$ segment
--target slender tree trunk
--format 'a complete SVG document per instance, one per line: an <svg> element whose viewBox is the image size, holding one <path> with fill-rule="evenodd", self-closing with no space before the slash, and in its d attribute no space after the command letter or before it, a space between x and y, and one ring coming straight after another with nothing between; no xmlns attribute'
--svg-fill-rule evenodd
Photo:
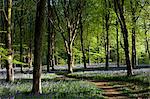
<svg viewBox="0 0 150 99"><path fill-rule="evenodd" d="M23 62L23 38L24 34L23 36L24 29L24 25L23 27L24 22L23 15L23 7L24 1L22 0L22 4L23 3L21 7L21 14L20 18L21 16L20 21L20 25L19 23L20 27L20 62ZM21 73L23 73L23 65L21 64L20 63Z"/></svg>
<svg viewBox="0 0 150 99"><path fill-rule="evenodd" d="M35 27L35 31L34 48L35 48L34 51L34 61L33 76L33 82L32 93L36 95L42 93L41 84L41 77L42 67L41 69L42 63L42 58L41 60L42 54L42 37L44 33L44 29L45 17L45 10L46 0L40 0L35 1L37 2L36 14Z"/></svg>
<svg viewBox="0 0 150 99"><path fill-rule="evenodd" d="M20 25L20 62L23 62L23 28L22 28L22 25L21 26L22 22L20 22L21 23ZM22 64L20 64L20 68L21 68L21 73L23 73L23 67ZM20 20L21 21L21 20Z"/></svg>
<svg viewBox="0 0 150 99"><path fill-rule="evenodd" d="M87 68L86 63L85 49L84 46L83 34L83 30L82 17L80 13L80 23L79 21L80 27L80 37L81 45L82 53L83 57L82 55L82 60L84 64L84 68L86 69Z"/></svg>
<svg viewBox="0 0 150 99"><path fill-rule="evenodd" d="M51 46L52 50L51 57L51 61L52 71L56 70L54 69L55 61L54 53L55 51L55 32L53 27L52 26L52 31L51 40L52 38Z"/></svg>
<svg viewBox="0 0 150 99"><path fill-rule="evenodd" d="M109 49L109 20L110 16L109 15L110 13L108 9L110 5L109 2L109 0L105 0L105 7L107 10L106 11L105 20L106 34L106 70L108 70L109 64L109 56L110 52Z"/></svg>
<svg viewBox="0 0 150 99"><path fill-rule="evenodd" d="M131 0L130 0L132 15L132 68L136 68L136 17L135 15L136 11L135 13L136 9L134 8L133 1Z"/></svg>
<svg viewBox="0 0 150 99"><path fill-rule="evenodd" d="M2 58L0 54L0 69L2 69L2 65L1 65L1 58ZM0 34L0 44L2 43L2 35ZM0 20L2 20L2 18ZM0 46L2 46L0 45ZM1 51L0 52L1 52Z"/></svg>
<svg viewBox="0 0 150 99"><path fill-rule="evenodd" d="M149 45L149 41L147 33L149 31L147 29L145 20L144 19L144 24L145 34L144 32L145 36L145 53L148 54L149 60L150 58L150 54Z"/></svg>
<svg viewBox="0 0 150 99"><path fill-rule="evenodd" d="M118 21L116 19L116 31L117 35L116 36L117 48L117 66L118 68L120 64L118 63L120 62L119 58L120 60L119 55L119 38L118 25Z"/></svg>
<svg viewBox="0 0 150 99"><path fill-rule="evenodd" d="M32 66L32 59L33 61L32 56L32 40L30 40L31 43L29 45L29 68L33 67Z"/></svg>
<svg viewBox="0 0 150 99"><path fill-rule="evenodd" d="M73 52L72 45L69 45L67 54L68 58L68 71L69 73L73 73Z"/></svg>
<svg viewBox="0 0 150 99"><path fill-rule="evenodd" d="M108 20L106 20L106 70L108 70L109 64L109 31Z"/></svg>
<svg viewBox="0 0 150 99"><path fill-rule="evenodd" d="M126 26L125 19L123 13L124 9L123 8L124 1L118 0L114 0L114 3L115 11L119 21L123 35L124 41L124 48L126 60L127 70L127 76L131 76L133 74L132 71L132 67L130 62L129 49L128 35L128 31Z"/></svg>
<svg viewBox="0 0 150 99"><path fill-rule="evenodd" d="M51 57L51 46L50 45L51 41L51 37L50 32L51 34L51 29L50 29L52 25L50 19L49 18L51 18L51 16L49 16L51 13L50 9L51 5L50 4L50 0L47 0L48 2L48 48L47 61L47 72L50 72L51 59L50 55Z"/></svg>
<svg viewBox="0 0 150 99"><path fill-rule="evenodd" d="M12 0L7 0L7 17L6 26L7 30L6 39L6 47L8 50L8 55L7 56L8 58L6 62L7 76L6 81L8 81L13 82L14 80L14 75L13 62L12 64L13 57L12 44L12 40L11 33L12 35L11 30L11 16L12 12L11 14L12 10Z"/></svg>
<svg viewBox="0 0 150 99"><path fill-rule="evenodd" d="M52 67L52 71L56 70L54 69L55 61L54 55L55 45L55 33L53 25L51 25L51 29L50 33L49 37L50 35L50 40L49 38L50 42L50 49L49 47L50 53L50 67ZM49 26L49 28L50 28L50 27Z"/></svg>
<svg viewBox="0 0 150 99"><path fill-rule="evenodd" d="M87 55L87 59L88 65L91 65L90 56L90 40L88 38L88 44L87 53L88 51ZM87 39L89 35L88 32L88 27L87 29Z"/></svg>
<svg viewBox="0 0 150 99"><path fill-rule="evenodd" d="M0 12L1 15L0 19L1 17L1 23L2 31L6 30L5 29L5 24L4 20L5 22L4 16L2 12ZM0 33L0 42L2 45L2 47L4 42L2 41L5 41L5 36L4 38L5 33L1 32L3 33ZM0 55L0 68L3 68L1 62L2 55L1 57ZM4 4L3 4L0 6L4 6ZM3 0L3 2L4 2L4 1ZM0 44L0 46L1 46L1 45Z"/></svg>
<svg viewBox="0 0 150 99"><path fill-rule="evenodd" d="M47 64L48 62L47 67L47 72L49 72L49 68L52 67L52 72L54 69L54 64L55 66L54 62L55 64L54 60L55 62L54 56L54 52L55 44L54 46L55 42L55 33L53 25L51 21L53 20L54 22L54 12L52 6L50 4L50 0L48 0L48 60Z"/></svg>
<svg viewBox="0 0 150 99"><path fill-rule="evenodd" d="M54 37L55 39L53 28L51 23L49 23L49 29L51 28L51 30L49 30L49 34L48 35L48 61L47 68L47 72L49 72L49 69L51 66L53 71L54 69L54 64L55 66L54 62L55 64L54 60L55 62L54 55L54 41L55 43ZM51 25L50 26L50 24L51 24Z"/></svg>
<svg viewBox="0 0 150 99"><path fill-rule="evenodd" d="M88 49L88 65L91 65L90 54L90 42L89 40Z"/></svg>
<svg viewBox="0 0 150 99"><path fill-rule="evenodd" d="M132 67L135 68L136 68L136 41L134 40L136 40L135 27L133 27L132 30ZM135 24L135 23L134 22L134 24Z"/></svg>
<svg viewBox="0 0 150 99"><path fill-rule="evenodd" d="M100 54L100 40L99 33L97 33L97 42L98 54ZM100 56L98 56L97 59L97 63L99 66L100 60Z"/></svg>
<svg viewBox="0 0 150 99"><path fill-rule="evenodd" d="M33 40L33 36L32 32L33 34L32 28L32 24L33 26L32 21L32 17L30 16L29 20L30 18L29 30L30 28L30 34L29 47L29 61L30 59L29 64L29 68L33 67L32 66L33 58L32 54L33 46L32 48L33 44L32 46Z"/></svg>

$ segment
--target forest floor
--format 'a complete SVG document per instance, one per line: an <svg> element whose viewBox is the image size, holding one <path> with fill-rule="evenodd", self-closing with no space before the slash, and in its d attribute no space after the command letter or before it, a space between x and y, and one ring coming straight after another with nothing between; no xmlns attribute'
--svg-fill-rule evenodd
<svg viewBox="0 0 150 99"><path fill-rule="evenodd" d="M82 66L78 66L74 69L74 73L70 74L66 74L66 66L57 66L55 71L51 71L47 74L45 66L43 69L42 78L42 84L43 94L37 98L44 99L49 99L49 97L51 97L50 99L75 99L79 98L81 99L85 99L85 97L88 99L119 99L149 99L150 97L150 70L149 66L144 67L139 66L138 68L133 70L134 74L132 77L127 77L126 74L126 68L123 66L119 68L112 66L108 70L104 70L104 68L93 65L94 66L88 66L88 69L83 69ZM6 69L0 69L0 99L4 99L1 96L5 98L16 97L11 99L20 99L23 97L27 99L36 99L35 96L27 95L26 93L31 91L32 85L32 68L28 69L29 68L24 68L24 73L20 73L20 68L19 67L15 68L15 82L13 83L7 83L5 82L6 74Z"/></svg>
<svg viewBox="0 0 150 99"><path fill-rule="evenodd" d="M100 82L96 81L92 81L93 83L94 84L99 88L103 90L104 91L102 95L110 99L125 99L130 98L128 96L122 93L119 89L119 88L113 86L108 83L110 82L101 82L103 81ZM120 87L121 87L121 86L120 85ZM122 87L123 87L123 86L122 85Z"/></svg>
<svg viewBox="0 0 150 99"><path fill-rule="evenodd" d="M125 86L126 85L121 85L117 87L114 86L109 83L111 82L106 81L102 81L92 80L88 80L86 81L93 84L98 88L99 88L103 91L102 94L105 98L110 99L126 99L131 98L129 96L123 93L122 92L120 89L121 88ZM63 77L59 77L56 79L63 80L67 80L71 79L65 76L61 76Z"/></svg>

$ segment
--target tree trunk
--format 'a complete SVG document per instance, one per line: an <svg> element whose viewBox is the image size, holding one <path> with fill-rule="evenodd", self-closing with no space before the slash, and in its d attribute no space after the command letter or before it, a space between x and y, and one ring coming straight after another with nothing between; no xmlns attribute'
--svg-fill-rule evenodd
<svg viewBox="0 0 150 99"><path fill-rule="evenodd" d="M69 73L73 73L73 56L72 45L70 45L68 50L70 51L68 53L67 51L68 61L68 71Z"/></svg>
<svg viewBox="0 0 150 99"><path fill-rule="evenodd" d="M136 40L135 27L133 27L132 30L132 67L135 68L136 68L136 41L134 40Z"/></svg>
<svg viewBox="0 0 150 99"><path fill-rule="evenodd" d="M89 40L88 49L88 65L90 66L91 65L90 56L90 42Z"/></svg>
<svg viewBox="0 0 150 99"><path fill-rule="evenodd" d="M108 70L109 64L109 31L108 20L106 18L106 70Z"/></svg>
<svg viewBox="0 0 150 99"><path fill-rule="evenodd" d="M2 58L0 54L0 69L2 69L1 58ZM1 37L0 36L0 38L1 38Z"/></svg>
<svg viewBox="0 0 150 99"><path fill-rule="evenodd" d="M2 20L3 20L1 15L0 20L1 22L0 23L0 27L3 27ZM0 43L2 43L2 34L0 32ZM0 69L2 69L1 64L1 58L2 58L0 54ZM0 13L1 14L1 11ZM0 46L1 46L1 45L0 44Z"/></svg>
<svg viewBox="0 0 150 99"><path fill-rule="evenodd" d="M145 53L148 54L149 59L150 61L150 54L149 45L149 41L147 33L148 32L145 21L144 19L144 24L145 34L144 32L145 36Z"/></svg>
<svg viewBox="0 0 150 99"><path fill-rule="evenodd" d="M47 64L48 62L47 67L47 72L49 72L49 67L52 67L52 72L54 69L55 62L53 61L55 61L54 56L54 52L55 44L54 46L55 42L55 33L53 25L51 21L53 20L54 22L54 12L52 6L50 4L50 0L48 0L48 60Z"/></svg>
<svg viewBox="0 0 150 99"><path fill-rule="evenodd" d="M32 34L30 35L30 42L29 42L29 68L31 68L32 67L33 57L32 57L32 42L34 42L32 41L32 37L33 37ZM31 32L30 32L31 33Z"/></svg>
<svg viewBox="0 0 150 99"><path fill-rule="evenodd" d="M33 58L32 53L33 47L32 42L33 44L33 37L32 24L33 26L32 21L33 21L31 15L29 18L29 30L30 34L29 41L29 46L28 44L29 48L29 68L33 67L32 66Z"/></svg>
<svg viewBox="0 0 150 99"><path fill-rule="evenodd" d="M119 55L119 38L118 25L118 21L116 19L116 31L117 35L116 36L117 48L117 66L118 68L120 64L118 63L120 62L119 58L120 60Z"/></svg>
<svg viewBox="0 0 150 99"><path fill-rule="evenodd" d="M54 52L55 48L55 34L54 27L52 27L52 31L51 38L52 42L51 40L51 49L52 47L51 56L51 63L52 71L56 70L54 69L55 61L54 53L55 51Z"/></svg>
<svg viewBox="0 0 150 99"><path fill-rule="evenodd" d="M132 67L130 62L129 49L128 35L128 31L126 26L125 19L123 13L124 13L123 10L124 12L123 6L124 2L120 0L114 0L114 3L115 11L119 21L123 35L124 41L124 48L126 60L127 70L127 76L131 76L133 74L132 71Z"/></svg>
<svg viewBox="0 0 150 99"><path fill-rule="evenodd" d="M0 23L0 27L2 27L2 31L6 30L5 29L4 19L4 15L1 15L4 13L0 12L1 16L0 18L1 22ZM0 43L2 43L3 45L4 41L3 43L5 36L4 38L4 33L0 33ZM1 59L2 57L0 54L0 68L2 69ZM1 6L2 6L2 5L1 4ZM1 45L0 44L0 46L1 46Z"/></svg>
<svg viewBox="0 0 150 99"><path fill-rule="evenodd" d="M54 53L54 47L55 39L54 41L55 38L53 29L52 25L49 25L49 30L50 28L52 29L50 30L49 31L48 38L48 61L47 68L47 72L49 72L49 67L52 67L52 70L54 70L54 64L55 66L54 62L55 64Z"/></svg>
<svg viewBox="0 0 150 99"><path fill-rule="evenodd" d="M20 18L21 16L20 21L20 25L19 23L20 31L20 62L23 62L23 38L24 34L23 36L24 32L23 34L24 30L24 25L23 27L24 23L23 12L23 5L24 3L23 0L22 1L22 2L23 4L22 3L21 8L21 13ZM19 64L21 71L20 69L21 73L23 73L23 65L21 64Z"/></svg>
<svg viewBox="0 0 150 99"><path fill-rule="evenodd" d="M131 0L130 0L132 15L132 68L136 68L136 15L135 17L136 9L134 7L133 1Z"/></svg>
<svg viewBox="0 0 150 99"><path fill-rule="evenodd" d="M13 58L12 43L12 39L11 35L12 37L11 33L12 35L11 30L11 16L12 12L11 14L12 10L12 0L7 0L7 17L8 21L7 19L6 23L7 32L6 37L6 47L8 50L8 55L7 56L8 58L6 62L7 76L6 81L8 81L13 82L14 80L14 74L13 63L12 62Z"/></svg>
<svg viewBox="0 0 150 99"><path fill-rule="evenodd" d="M50 32L51 34L51 29L50 29L52 25L50 19L49 20L50 16L49 17L50 13L50 8L51 4L50 6L50 0L48 0L48 48L47 61L47 72L50 72L51 59L50 55L51 57L51 46L50 45L51 41L51 37Z"/></svg>
<svg viewBox="0 0 150 99"><path fill-rule="evenodd" d="M20 62L23 62L23 27L22 24L23 26L22 19L22 18L20 20ZM21 72L22 74L23 72L23 68L22 64L20 64ZM21 13L21 18L22 16L22 15ZM21 12L22 13L22 9Z"/></svg>
<svg viewBox="0 0 150 99"><path fill-rule="evenodd" d="M55 65L58 65L58 59L56 55L55 58Z"/></svg>
<svg viewBox="0 0 150 99"><path fill-rule="evenodd" d="M80 28L80 37L81 45L82 53L83 57L82 55L82 60L84 64L84 68L86 69L87 68L86 65L86 61L85 50L84 45L83 34L83 30L82 17L80 13L80 22L79 20Z"/></svg>
<svg viewBox="0 0 150 99"><path fill-rule="evenodd" d="M40 94L41 92L42 94L41 83L41 76L42 68L41 70L42 62L42 58L41 60L42 54L42 37L44 32L45 16L45 10L46 0L37 0L36 16L35 25L35 32L34 36L35 34L34 45L34 61L33 76L33 82L32 93L36 95Z"/></svg>
<svg viewBox="0 0 150 99"><path fill-rule="evenodd" d="M110 19L109 15L110 13L108 9L110 5L109 4L109 0L105 0L105 6L106 10L105 14L106 12L105 16L105 20L106 34L106 70L108 70L109 64L109 52L110 54L109 47L109 17Z"/></svg>

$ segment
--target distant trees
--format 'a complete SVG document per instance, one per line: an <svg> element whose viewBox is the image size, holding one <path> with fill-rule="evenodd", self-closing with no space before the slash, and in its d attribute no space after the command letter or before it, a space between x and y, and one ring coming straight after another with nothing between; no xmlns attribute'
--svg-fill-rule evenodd
<svg viewBox="0 0 150 99"><path fill-rule="evenodd" d="M63 65L68 64L68 71L69 73L73 72L73 64L84 64L84 68L87 68L86 64L105 63L107 70L109 63L116 63L118 67L122 65L127 65L128 75L132 75L132 67L135 69L136 63L143 64L148 64L150 59L149 40L149 13L148 0L142 0L144 1L137 0L133 1L133 0L93 0L47 0L47 9L37 9L38 13L43 13L43 10L47 13L48 22L40 22L44 19L38 14L36 25L34 22L36 10L35 9L36 4L38 4L39 7L43 1L40 0L36 3L32 0L0 0L0 6L6 6L0 9L0 23L1 43L0 47L7 49L7 58L4 58L1 52L0 57L1 64L6 62L3 60L7 60L7 81L13 81L13 68L12 64L15 60L28 63L28 66L31 67L33 57L36 65L34 71L34 75L39 79L41 67L39 67L41 63L47 65L47 71L50 72L50 66L54 71L54 64ZM41 40L39 36L43 35L44 28L41 26L45 23L48 30L44 38L49 38L44 40L42 48L44 49L41 53ZM22 66L27 66L27 64L20 64L21 70L22 73ZM34 58L32 54L32 49L35 49ZM34 37L36 39L34 47L33 45L33 41ZM43 52L43 56L39 55ZM38 58L42 56L42 60ZM35 31L34 30L35 25L36 27ZM36 35L33 35L34 31ZM40 80L35 81L40 82ZM6 44L6 47L3 46ZM112 5L114 2L114 6ZM37 35L39 33L41 35Z"/></svg>
<svg viewBox="0 0 150 99"><path fill-rule="evenodd" d="M77 35L77 32L79 27L80 13L81 7L80 7L82 3L81 4L81 0L78 1L64 0L61 1L61 0L57 2L53 0L52 0L53 6L55 6L54 8L56 17L57 17L58 24L59 30L61 33L62 37L64 41L66 51L67 55L68 72L71 73L73 72L74 59L73 52L73 44L75 39ZM57 9L58 6L63 9Z"/></svg>

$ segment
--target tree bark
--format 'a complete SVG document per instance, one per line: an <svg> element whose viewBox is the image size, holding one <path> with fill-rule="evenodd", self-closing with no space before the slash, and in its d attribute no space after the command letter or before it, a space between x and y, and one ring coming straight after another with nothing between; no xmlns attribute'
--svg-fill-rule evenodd
<svg viewBox="0 0 150 99"><path fill-rule="evenodd" d="M52 3L54 7L55 14L57 18L58 23L57 21L58 27L59 29L63 38L65 47L66 49L68 60L68 72L73 72L72 67L73 69L73 44L77 34L77 30L79 27L79 16L81 8L81 1L64 0L61 2L63 10L62 8L61 12L63 12L63 16L61 18L63 19L60 19L60 17L57 12L60 10L57 10L55 6L54 5L56 4L57 3L53 0L52 1ZM64 19L63 21L61 20Z"/></svg>
<svg viewBox="0 0 150 99"><path fill-rule="evenodd" d="M90 66L91 65L90 54L90 41L87 43L89 43L88 46L88 65Z"/></svg>
<svg viewBox="0 0 150 99"><path fill-rule="evenodd" d="M55 42L55 36L54 25L53 27L54 24L50 21L54 21L55 19L54 18L54 14L53 5L50 5L50 0L48 0L48 60L47 64L48 62L47 67L47 72L49 72L49 67L52 67L52 72L54 70L55 60L54 56Z"/></svg>
<svg viewBox="0 0 150 99"><path fill-rule="evenodd" d="M109 32L108 19L106 17L106 70L108 70L109 64Z"/></svg>
<svg viewBox="0 0 150 99"><path fill-rule="evenodd" d="M82 19L82 15L80 13L80 18L79 22L80 26L80 37L81 45L82 53L83 57L82 55L82 61L84 64L84 68L86 69L87 68L86 63L85 49L84 46L83 33L83 28Z"/></svg>
<svg viewBox="0 0 150 99"><path fill-rule="evenodd" d="M8 50L8 56L7 54L8 59L6 61L7 77L6 80L7 81L13 82L14 80L14 75L13 62L12 64L13 57L12 44L12 40L11 25L11 16L12 12L11 14L12 10L12 0L7 0L7 15L6 26L7 30L6 39L6 47Z"/></svg>
<svg viewBox="0 0 150 99"><path fill-rule="evenodd" d="M116 31L117 35L116 36L117 48L117 67L119 67L120 63L119 65L120 60L119 53L119 38L118 25L118 21L116 19Z"/></svg>
<svg viewBox="0 0 150 99"><path fill-rule="evenodd" d="M115 11L119 21L123 35L124 41L124 48L126 60L127 70L127 76L131 76L133 74L132 71L132 67L130 62L129 49L128 35L128 31L126 25L125 19L123 13L124 9L123 8L124 1L118 0L114 0L114 3Z"/></svg>
<svg viewBox="0 0 150 99"><path fill-rule="evenodd" d="M145 32L144 30L145 34L144 32L145 36L145 53L148 54L149 60L150 58L150 54L149 45L149 41L147 33L149 31L147 29L145 19L144 21L144 26Z"/></svg>
<svg viewBox="0 0 150 99"><path fill-rule="evenodd" d="M41 60L42 54L42 37L44 33L45 16L45 10L46 0L37 0L36 16L35 25L35 32L34 36L35 34L34 45L34 61L33 76L33 82L32 93L36 95L40 94L41 92L42 94L41 83L41 76L42 68L41 70L42 62L42 58Z"/></svg>
<svg viewBox="0 0 150 99"><path fill-rule="evenodd" d="M108 70L109 64L109 52L110 54L109 47L109 21L110 15L109 17L110 12L109 11L109 7L110 5L109 0L105 0L105 8L107 9L105 13L105 20L106 34L106 64L105 62L106 66L106 70Z"/></svg>
<svg viewBox="0 0 150 99"><path fill-rule="evenodd" d="M130 0L131 7L132 15L132 68L136 68L136 16L135 15L136 11L134 10L137 10L133 7L133 5L134 7L133 2L134 1Z"/></svg>
<svg viewBox="0 0 150 99"><path fill-rule="evenodd" d="M30 18L29 30L30 28L30 34L29 47L29 68L33 67L32 66L33 58L32 53L33 47L32 42L33 44L33 37L32 24L33 26L32 21L32 17L30 16L29 20Z"/></svg>
<svg viewBox="0 0 150 99"><path fill-rule="evenodd" d="M72 46L70 45L68 50L70 51L68 53L67 51L68 61L68 71L69 73L73 73L73 64L74 66L73 61L73 55Z"/></svg>
<svg viewBox="0 0 150 99"><path fill-rule="evenodd" d="M23 62L23 35L24 37L23 33L24 35L23 31L24 33L24 28L23 23L24 25L23 12L23 4L22 4L21 9L21 14L20 18L21 16L20 21L20 25L19 23L20 27L20 62ZM23 73L23 66L24 65L20 64L21 73ZM23 0L22 1L22 3L25 3L23 1Z"/></svg>

